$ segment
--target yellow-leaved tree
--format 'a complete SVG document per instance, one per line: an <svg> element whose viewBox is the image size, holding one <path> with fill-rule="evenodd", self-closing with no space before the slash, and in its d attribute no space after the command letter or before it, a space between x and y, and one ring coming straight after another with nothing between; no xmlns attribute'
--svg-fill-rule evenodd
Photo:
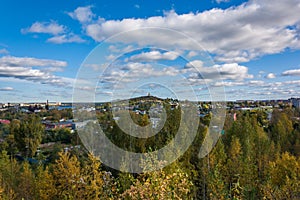
<svg viewBox="0 0 300 200"><path fill-rule="evenodd" d="M34 196L35 191L34 182L34 174L33 174L29 164L28 162L24 162L22 166L21 172L19 178L19 182L17 191L19 200L20 199L35 199Z"/></svg>
<svg viewBox="0 0 300 200"><path fill-rule="evenodd" d="M120 198L123 199L133 200L148 199L191 199L190 194L192 186L192 183L189 178L187 173L185 173L179 166L169 167L168 171L163 169L151 172L147 172L139 175L137 179L130 188L123 193ZM141 167L148 169L157 165L162 165L162 162L154 158L150 158L143 163Z"/></svg>
<svg viewBox="0 0 300 200"><path fill-rule="evenodd" d="M88 162L82 170L83 177L84 183L84 198L87 199L112 199L114 196L114 191L116 191L113 181L112 176L107 172L101 170L100 168L101 164L100 159L91 154L89 154L88 158Z"/></svg>
<svg viewBox="0 0 300 200"><path fill-rule="evenodd" d="M59 152L59 157L56 161L55 165L53 165L53 174L57 191L56 198L59 199L67 199L65 200L74 199L84 199L84 196L83 191L85 183L84 182L83 175L81 174L81 170L80 163L77 158L76 156L71 156L71 154L67 152Z"/></svg>
<svg viewBox="0 0 300 200"><path fill-rule="evenodd" d="M268 171L269 173L269 177L267 182L264 186L263 189L265 197L269 199L291 199L291 200L300 198L300 159L286 152L277 157L277 158L274 162L270 162Z"/></svg>
<svg viewBox="0 0 300 200"><path fill-rule="evenodd" d="M55 186L55 182L53 177L51 173L49 171L48 167L47 167L44 169L42 165L37 168L37 172L35 180L36 192L36 199L43 200L49 200L54 198L57 191Z"/></svg>

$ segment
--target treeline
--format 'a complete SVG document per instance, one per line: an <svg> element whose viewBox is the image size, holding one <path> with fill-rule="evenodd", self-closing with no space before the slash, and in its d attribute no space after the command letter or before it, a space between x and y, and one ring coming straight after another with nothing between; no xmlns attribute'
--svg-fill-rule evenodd
<svg viewBox="0 0 300 200"><path fill-rule="evenodd" d="M272 112L271 120L265 111L243 111L228 113L224 127L224 133L220 138L213 150L204 158L200 159L198 155L203 139L207 133L210 116L200 119L200 124L196 138L186 153L175 162L159 171L137 174L123 173L103 165L99 159L85 152L80 154L76 151L62 152L57 153L56 159L49 163L28 164L27 162L17 162L12 154L8 152L10 146L3 147L0 159L0 198L5 199L151 199L300 199L300 138L299 111L287 108L283 110L279 109ZM124 149L136 152L145 152L161 148L171 140L177 133L181 114L180 108L174 110L167 107L167 117L165 125L159 133L147 139L135 139L121 131L112 119L111 113L98 113L98 119L110 140ZM37 128L27 130L33 117L26 120L27 127L20 122L19 127L12 123L8 129L8 135L19 133L20 127L23 126L25 136L41 131ZM142 125L149 125L149 118L142 115L132 115L133 120ZM163 164L158 158L152 158L144 164L140 168L148 168ZM15 145L17 151L29 155L34 155L27 149ZM189 128L186 124L182 126L185 133L189 135ZM19 128L15 130L11 127ZM38 141L41 137L36 137Z"/></svg>
<svg viewBox="0 0 300 200"><path fill-rule="evenodd" d="M187 199L191 198L191 193L192 183L189 179L187 174L182 171L179 166L172 165L170 169L157 171L152 173L147 173L136 176L126 173L119 173L118 177L113 177L111 173L107 171L101 170L101 164L99 159L90 154L83 164L75 156L67 152L60 152L57 159L54 164L47 166L42 165L30 166L28 162L19 163L15 160L10 158L4 150L0 156L0 199L5 199L9 200L18 199L37 199L42 200L51 199L55 199L59 200L64 199ZM159 162L154 163L159 165Z"/></svg>

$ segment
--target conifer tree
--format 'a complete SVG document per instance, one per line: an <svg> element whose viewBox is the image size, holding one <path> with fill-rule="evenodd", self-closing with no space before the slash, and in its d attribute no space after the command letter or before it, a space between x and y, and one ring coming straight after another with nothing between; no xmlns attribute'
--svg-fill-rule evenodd
<svg viewBox="0 0 300 200"><path fill-rule="evenodd" d="M41 164L37 169L37 172L35 180L35 186L37 199L44 200L49 200L54 198L57 191L56 189L55 182L55 181L52 175L49 171L48 167L44 168Z"/></svg>
<svg viewBox="0 0 300 200"><path fill-rule="evenodd" d="M81 173L81 169L80 164L76 156L71 156L71 154L67 152L59 152L59 157L56 161L55 165L53 165L53 174L55 181L57 192L56 198L61 199L82 199L83 194L84 195L82 191L84 187L85 183L83 177Z"/></svg>

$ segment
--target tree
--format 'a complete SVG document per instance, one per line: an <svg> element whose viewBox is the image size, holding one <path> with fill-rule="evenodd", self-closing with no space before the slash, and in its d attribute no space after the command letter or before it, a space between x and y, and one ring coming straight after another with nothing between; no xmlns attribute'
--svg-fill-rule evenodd
<svg viewBox="0 0 300 200"><path fill-rule="evenodd" d="M227 169L228 171L226 177L230 190L230 197L238 199L242 198L242 189L243 189L240 185L239 180L243 169L242 156L242 148L239 140L237 137L233 137L229 148L227 164Z"/></svg>
<svg viewBox="0 0 300 200"><path fill-rule="evenodd" d="M17 178L19 174L20 170L19 164L13 159L10 159L6 151L2 151L0 154L0 178L1 176L0 182L0 186L2 189L2 195L3 199L6 199L13 200L17 198L16 191L18 187L17 184Z"/></svg>
<svg viewBox="0 0 300 200"><path fill-rule="evenodd" d="M266 184L264 185L263 190L266 197L270 199L299 199L300 195L300 173L299 175L300 167L300 159L286 152L281 155L282 156L277 157L276 161L270 162L268 172L269 170L268 176L269 178Z"/></svg>
<svg viewBox="0 0 300 200"><path fill-rule="evenodd" d="M281 152L288 151L291 149L290 137L291 139L292 137L293 125L291 120L290 120L288 116L285 112L281 112L277 110L274 110L271 121L270 134L271 138L275 143L277 145L280 147L281 147Z"/></svg>
<svg viewBox="0 0 300 200"><path fill-rule="evenodd" d="M17 193L18 193L18 198L20 199L24 199L28 200L32 199L33 200L35 199L35 194L34 175L32 172L32 171L28 162L24 162L22 166L22 170L19 177L18 176L18 181L19 181Z"/></svg>
<svg viewBox="0 0 300 200"><path fill-rule="evenodd" d="M48 167L44 168L41 164L37 169L37 171L35 179L36 199L45 200L49 200L54 198L57 191L55 185L55 181L52 174L49 171Z"/></svg>
<svg viewBox="0 0 300 200"><path fill-rule="evenodd" d="M141 199L191 199L191 193L192 183L189 178L187 173L186 173L179 167L175 165L167 170L161 170L140 174L136 181L134 181L133 185L122 194L121 193L121 198L124 199L136 200ZM154 158L149 158L142 164L142 168L146 167L148 170L154 167L154 165L159 165L163 164Z"/></svg>
<svg viewBox="0 0 300 200"><path fill-rule="evenodd" d="M4 189L2 186L2 178L0 175L0 200L3 200L4 198L4 193L3 195Z"/></svg>
<svg viewBox="0 0 300 200"><path fill-rule="evenodd" d="M209 165L206 173L207 179L207 185L209 197L212 199L221 199L219 200L225 199L228 195L227 187L226 186L225 179L224 175L226 174L226 164L227 156L225 152L223 143L221 139L220 139L214 148L212 152L208 155L206 159L204 159Z"/></svg>
<svg viewBox="0 0 300 200"><path fill-rule="evenodd" d="M20 121L18 120L12 120L9 126L9 133L6 137L5 142L6 140L7 145L6 149L9 154L13 156L19 151L18 148L17 140L15 139L15 135L17 135L20 128Z"/></svg>
<svg viewBox="0 0 300 200"><path fill-rule="evenodd" d="M142 174L132 186L121 195L121 199L130 199L134 200L141 199L187 199L192 198L189 196L192 184L189 180L187 174L182 172L180 169L178 169L172 173L167 173L162 170L150 173Z"/></svg>
<svg viewBox="0 0 300 200"><path fill-rule="evenodd" d="M44 127L41 123L39 118L37 116L33 115L29 115L28 117L21 121L19 127L15 126L13 126L13 131L17 146L20 151L25 155L29 157L31 157L35 155L36 151L42 140L42 135L44 132Z"/></svg>
<svg viewBox="0 0 300 200"><path fill-rule="evenodd" d="M90 153L88 156L88 161L86 165L83 169L82 173L84 177L83 179L85 184L84 185L84 194L85 194L84 198L87 199L110 199L113 197L114 193L115 190L113 181L111 176L110 173L101 171L100 168L101 163L99 159Z"/></svg>
<svg viewBox="0 0 300 200"><path fill-rule="evenodd" d="M57 191L56 197L59 199L83 199L84 195L82 191L84 187L84 181L83 177L81 173L81 169L80 164L76 156L71 156L70 153L66 152L59 152L59 157L56 161L55 165L53 165L53 174Z"/></svg>

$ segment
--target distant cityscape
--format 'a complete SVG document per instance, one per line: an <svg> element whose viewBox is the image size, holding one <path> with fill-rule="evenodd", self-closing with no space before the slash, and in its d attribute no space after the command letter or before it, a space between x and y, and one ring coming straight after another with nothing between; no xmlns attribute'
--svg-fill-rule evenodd
<svg viewBox="0 0 300 200"><path fill-rule="evenodd" d="M151 108L152 116L150 120L153 128L157 127L160 120L161 112L163 106L160 103L166 102L170 105L171 109L177 109L179 105L184 105L184 102L180 103L178 100L170 99L163 99L148 95L132 99L130 103L121 101L119 103L115 102L94 103L94 106L82 104L83 106L79 109L89 112L96 111L100 113L104 113L113 111L116 112L124 110L128 110L139 115L149 114L149 109L147 109L142 104L151 102ZM261 110L266 111L271 119L273 108L282 109L290 107L300 108L300 98L291 98L284 100L247 100L227 101L226 108L228 111L233 110L250 111ZM47 100L47 101L39 103L0 103L0 111L20 112L29 113L37 113L46 112L50 110L59 110L72 109L72 103L51 102ZM77 119L61 119L58 121L49 121L46 117L41 121L47 131L58 128L66 128L74 131L77 127L84 126L81 122L77 122ZM211 102L194 102L197 104L199 117L204 117L211 112L213 106ZM8 124L11 122L6 119L0 119L0 124ZM116 116L112 119L118 121L120 117Z"/></svg>
<svg viewBox="0 0 300 200"><path fill-rule="evenodd" d="M292 106L296 108L300 108L300 98L296 98L292 97L293 98L285 99L263 100L245 100L227 101L227 103L230 109L244 109L242 110L252 109L261 106L271 106L277 108L284 106L285 107L289 106L291 107ZM44 102L18 103L8 103L10 102L4 103L0 103L0 111L4 111L8 109L16 109L25 112L41 112L41 111L46 109L47 110L56 109L60 110L65 109L72 108L72 103L70 102L49 102L48 100ZM106 102L95 102L95 105L97 105L101 107L101 105L108 103ZM210 103L212 102L206 101L199 101L198 103L201 104ZM158 101L162 101L163 99L156 97L150 96L157 100ZM150 97L148 96L144 96L148 98ZM175 101L178 102L178 100Z"/></svg>

